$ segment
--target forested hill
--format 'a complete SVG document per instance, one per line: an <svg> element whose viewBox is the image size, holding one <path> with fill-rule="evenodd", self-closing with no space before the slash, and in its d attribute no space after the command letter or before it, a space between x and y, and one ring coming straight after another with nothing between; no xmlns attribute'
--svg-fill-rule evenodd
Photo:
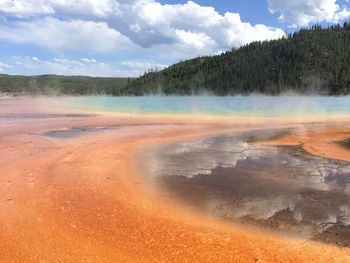
<svg viewBox="0 0 350 263"><path fill-rule="evenodd" d="M0 74L0 94L23 95L70 95L74 96L83 95L113 95L117 96L121 95L121 90L133 79L125 78L107 78L95 77L73 76L41 75L43 76L17 76Z"/></svg>
<svg viewBox="0 0 350 263"><path fill-rule="evenodd" d="M317 93L325 95L341 95L350 93L350 26L347 21L343 26L337 25L326 28L315 26L309 29L303 29L282 39L278 40L251 43L236 50L232 50L217 56L201 57L176 64L158 72L150 72L130 83L123 93L138 95L157 93L185 95L190 94L195 94L208 91L218 95L248 94L254 92L276 95L289 91L293 91L304 94L309 93Z"/></svg>

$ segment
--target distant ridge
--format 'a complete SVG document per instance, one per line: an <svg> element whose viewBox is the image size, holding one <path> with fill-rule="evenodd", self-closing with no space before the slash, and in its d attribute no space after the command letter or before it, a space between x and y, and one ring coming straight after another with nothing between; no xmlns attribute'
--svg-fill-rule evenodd
<svg viewBox="0 0 350 263"><path fill-rule="evenodd" d="M0 74L0 93L14 95L69 95L73 96L88 95L112 95L117 96L122 95L121 90L133 79L127 78L107 78L97 77L75 76L46 75L34 76L24 76Z"/></svg>
<svg viewBox="0 0 350 263"><path fill-rule="evenodd" d="M349 22L345 22L343 26L337 25L325 28L318 25L288 35L288 37L277 40L251 43L236 50L231 50L220 55L200 57L182 62L158 72L150 71L127 85L123 90L123 94L137 95L163 93L168 95L172 94L183 95L199 94L203 92L207 92L218 95L229 95L258 93L276 95L290 91L302 94L343 95L350 93L350 27Z"/></svg>

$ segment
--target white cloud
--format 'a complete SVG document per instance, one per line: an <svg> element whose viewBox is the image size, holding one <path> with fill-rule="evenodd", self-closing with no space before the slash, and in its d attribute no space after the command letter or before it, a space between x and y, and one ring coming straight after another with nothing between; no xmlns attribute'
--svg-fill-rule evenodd
<svg viewBox="0 0 350 263"><path fill-rule="evenodd" d="M239 14L227 12L224 16L220 14L212 7L205 7L188 0L187 4L169 5L163 5L155 1L139 1L143 4L135 5L134 7L130 16L122 18L119 25L112 21L108 23L120 30L124 29L120 26L126 22L139 25L139 29L135 32L131 30L124 32L128 37L141 46L148 47L154 44L169 44L169 45L182 43L198 49L206 50L209 43L212 48L226 48L237 47L255 40L262 40L279 38L284 35L282 29L271 28L264 25L258 25L254 26L249 23L242 22ZM130 11L125 11L120 14L130 14ZM120 5L122 11L127 7Z"/></svg>
<svg viewBox="0 0 350 263"><path fill-rule="evenodd" d="M192 33L192 32L179 29L176 29L175 32L180 42L181 43L191 48L195 48L197 50L202 50L206 48L207 47L212 47L215 43L215 41L210 37L204 33Z"/></svg>
<svg viewBox="0 0 350 263"><path fill-rule="evenodd" d="M99 51L101 50L101 43L94 44L99 38L103 43L107 34L107 39L114 40L122 35L145 49L160 44L165 44L171 46L175 44L187 44L191 47L207 50L206 46L209 41L212 48L227 48L236 47L254 40L261 40L281 37L284 34L282 30L260 25L254 26L248 23L243 23L239 15L234 13L228 13L221 15L211 7L205 7L190 1L185 4L172 5L168 4L161 4L154 0L135 0L131 1L121 0L103 0L99 1L89 0L78 0L74 1L60 0L35 1L31 0L0 0L0 14L7 16L15 16L20 17L31 16L32 18L7 26L15 29L7 39L25 42L33 42L33 35L39 39L38 44L46 45L50 48L60 48L69 46L68 42L75 43L86 39L85 35L90 37L93 43L85 42ZM98 37L91 37L93 30ZM52 39L58 39L56 44ZM109 41L105 44L108 48ZM190 40L190 36L195 38Z"/></svg>
<svg viewBox="0 0 350 263"><path fill-rule="evenodd" d="M63 15L69 15L79 17L83 16L90 17L96 16L97 17L106 17L110 15L118 12L118 8L119 2L112 0L76 0L72 1L68 0L0 0L0 14L11 16L21 17L24 18L46 15L54 14Z"/></svg>
<svg viewBox="0 0 350 263"><path fill-rule="evenodd" d="M13 66L11 65L9 65L5 63L0 62L0 72L2 72L6 70L7 69L13 68Z"/></svg>
<svg viewBox="0 0 350 263"><path fill-rule="evenodd" d="M15 0L0 0L0 14L4 15L20 17L28 17L40 15L47 15L55 13L54 9L51 6L44 4L45 2L41 0L37 1Z"/></svg>
<svg viewBox="0 0 350 263"><path fill-rule="evenodd" d="M109 28L105 22L96 22L80 20L76 20L66 21L51 17L46 17L41 19L36 19L30 22L22 21L14 23L0 25L0 39L8 40L15 43L30 44L56 50L68 49L73 50L87 50L101 52L105 52L110 51L127 46L132 46L132 44L127 38L116 31Z"/></svg>
<svg viewBox="0 0 350 263"><path fill-rule="evenodd" d="M0 24L0 41L25 45L38 46L44 50L54 52L55 56L65 56L65 52L89 52L89 56L99 57L97 53L106 52L110 53L117 57L131 57L140 56L145 63L158 64L168 64L199 55L212 55L220 51L243 45L256 40L263 40L281 38L284 34L283 30L262 25L254 25L243 22L239 14L228 12L222 15L212 7L203 6L190 1L184 4L162 4L155 0L24 0L0 0L0 15L3 19ZM75 62L71 69L75 74L83 69L87 70L87 64L96 67L96 62L80 58L75 61L86 65L83 67ZM56 61L47 61L50 66L45 68L52 73L54 68L59 73L70 73ZM127 65L120 62L121 75L131 70L134 76L138 70L143 71L149 67L140 70L137 63L133 64L134 68L125 68ZM97 71L104 75L111 74L114 69L100 66ZM7 19L15 16L17 19ZM155 57L158 63L153 63ZM128 67L132 67L131 61ZM32 58L30 64L34 63ZM68 65L72 64L67 61Z"/></svg>
<svg viewBox="0 0 350 263"><path fill-rule="evenodd" d="M141 61L125 61L121 62L121 65L125 66L128 68L135 70L139 73L141 73L146 70L150 69L157 70L155 69L160 70L165 68L169 66L168 65L162 64L153 63Z"/></svg>
<svg viewBox="0 0 350 263"><path fill-rule="evenodd" d="M290 23L294 27L302 26L306 26L312 23L321 22L328 22L335 23L350 17L350 9L346 7L342 7L338 4L336 0L289 0L282 1L278 0L267 0L268 2L269 9L271 13L280 13L279 20Z"/></svg>
<svg viewBox="0 0 350 263"><path fill-rule="evenodd" d="M97 63L97 60L93 58L81 58L80 60L86 63Z"/></svg>
<svg viewBox="0 0 350 263"><path fill-rule="evenodd" d="M22 72L33 72L38 75L43 74L71 75L77 75L100 76L116 76L116 72L111 65L97 61L93 62L92 60L86 62L85 59L75 60L63 58L55 58L47 60L40 59L36 57L21 57L15 56L17 57L13 57L17 68Z"/></svg>
<svg viewBox="0 0 350 263"><path fill-rule="evenodd" d="M94 58L88 58L72 59L64 58L42 59L36 57L24 56L26 57L17 56L12 57L16 69L24 74L32 74L37 75L46 74L69 75L77 76L78 75L92 76L113 77L119 76L122 77L137 77L145 71L149 69L162 69L168 66L166 65L143 61L132 60L128 61L123 61L119 64L113 65L99 61ZM0 62L0 72L14 67Z"/></svg>

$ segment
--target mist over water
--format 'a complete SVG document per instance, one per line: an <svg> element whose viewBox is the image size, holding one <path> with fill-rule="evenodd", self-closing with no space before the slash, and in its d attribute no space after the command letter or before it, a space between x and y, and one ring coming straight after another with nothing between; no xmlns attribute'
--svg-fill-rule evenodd
<svg viewBox="0 0 350 263"><path fill-rule="evenodd" d="M139 114L190 114L222 116L271 117L306 116L329 116L350 115L350 97L322 97L300 96L282 96L278 97L260 96L251 96L243 97L239 96L231 97L201 96L190 96L186 97L174 96L155 96L133 97L117 97L100 96L96 97L77 97L68 99L69 103L80 109L94 110L112 112L132 113Z"/></svg>

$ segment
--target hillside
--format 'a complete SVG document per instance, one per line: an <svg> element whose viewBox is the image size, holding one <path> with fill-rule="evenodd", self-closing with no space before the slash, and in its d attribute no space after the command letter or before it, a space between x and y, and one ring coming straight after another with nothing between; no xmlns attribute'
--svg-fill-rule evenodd
<svg viewBox="0 0 350 263"><path fill-rule="evenodd" d="M114 95L116 96L121 95L121 89L126 86L130 79L126 78L100 78L90 77L74 76L70 77L66 76L46 75L29 77L25 76L0 75L0 93L19 95L75 95L73 96L82 95Z"/></svg>
<svg viewBox="0 0 350 263"><path fill-rule="evenodd" d="M220 55L201 57L176 64L158 72L150 72L130 83L124 90L123 94L139 95L157 93L185 95L206 92L221 95L248 94L254 92L275 95L290 91L304 94L309 93L315 93L327 95L341 95L350 93L350 26L347 21L343 26L337 25L325 28L317 25L309 29L303 29L282 39L278 40L251 43L236 50L232 50Z"/></svg>

